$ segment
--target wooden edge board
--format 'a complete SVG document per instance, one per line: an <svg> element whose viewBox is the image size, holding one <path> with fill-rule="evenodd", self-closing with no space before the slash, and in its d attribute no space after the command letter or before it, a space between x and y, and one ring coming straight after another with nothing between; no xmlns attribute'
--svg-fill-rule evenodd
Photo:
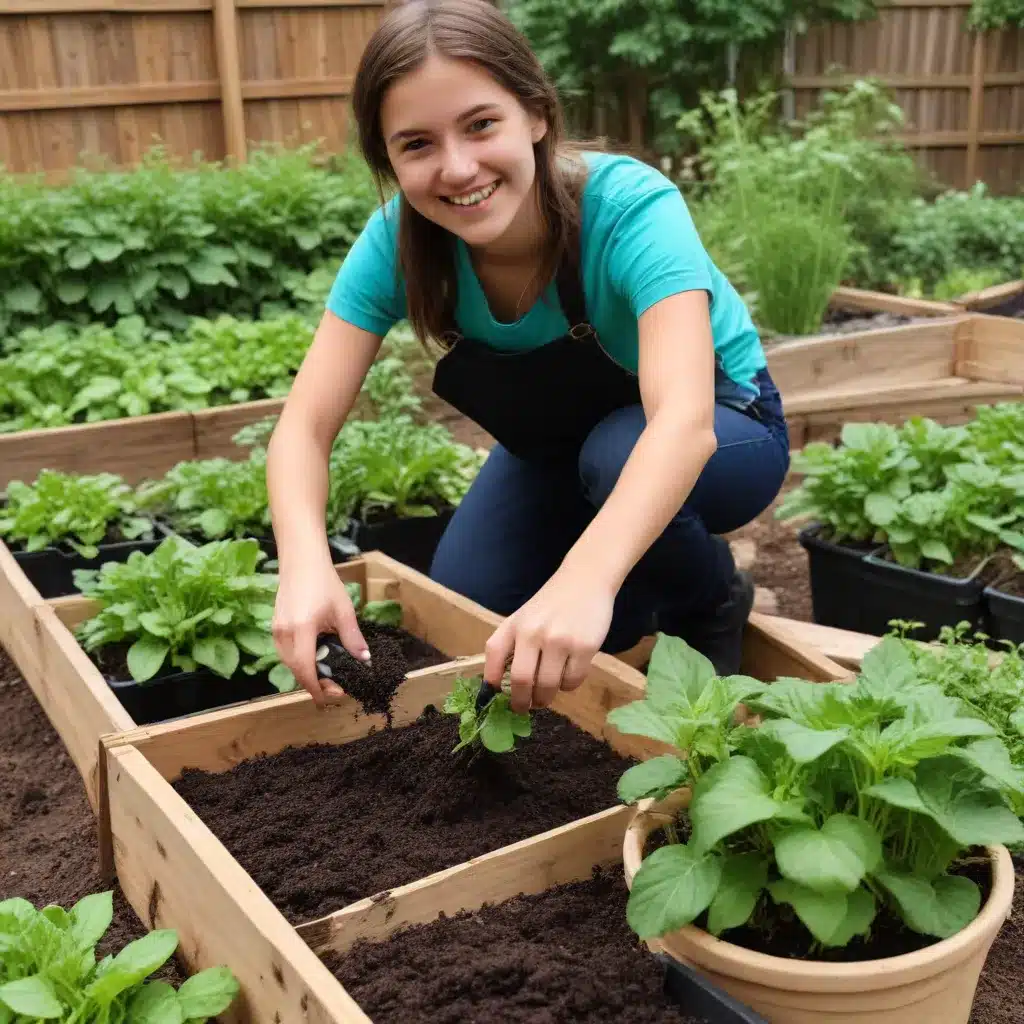
<svg viewBox="0 0 1024 1024"><path fill-rule="evenodd" d="M768 681L783 676L792 676L817 682L850 681L854 674L846 667L833 660L812 644L802 642L784 629L780 629L773 617L752 611L746 632L745 671L749 674L754 674L750 669L759 665L761 669L758 677Z"/></svg>
<svg viewBox="0 0 1024 1024"><path fill-rule="evenodd" d="M856 671L866 653L880 642L880 637L779 616L763 616L767 626L778 636L788 637L803 651L810 649L846 668Z"/></svg>
<svg viewBox="0 0 1024 1024"><path fill-rule="evenodd" d="M960 375L978 380L996 381L1024 386L1024 319L996 316L974 312L958 330L956 372Z"/></svg>
<svg viewBox="0 0 1024 1024"><path fill-rule="evenodd" d="M920 316L939 316L952 314L958 312L958 304L942 301L910 298L871 290L842 286L833 291L830 303L834 308L854 312L886 312L899 315Z"/></svg>
<svg viewBox="0 0 1024 1024"><path fill-rule="evenodd" d="M31 583L7 546L0 540L0 643L17 666L33 691L39 683L39 666L38 637L35 618L35 609L43 604L44 600L36 587Z"/></svg>
<svg viewBox="0 0 1024 1024"><path fill-rule="evenodd" d="M537 893L560 884L588 878L595 866L621 865L624 835L634 810L631 806L616 806L472 859L409 884L364 899L330 915L298 926L298 933L320 957L329 951L344 952L360 940L381 941L402 927L432 922L442 913L450 916L462 911L473 911L524 894Z"/></svg>
<svg viewBox="0 0 1024 1024"><path fill-rule="evenodd" d="M224 1024L346 1024L366 1021L365 1015L250 876L142 754L130 744L107 748L111 838L117 875L121 889L147 929L174 928L179 936L178 956L190 973L226 963L238 979L241 990L233 1005L219 1020Z"/></svg>
<svg viewBox="0 0 1024 1024"><path fill-rule="evenodd" d="M962 295L953 300L955 305L973 311L984 311L991 307L1013 298L1020 294L1024 293L1024 279L1007 282Z"/></svg>

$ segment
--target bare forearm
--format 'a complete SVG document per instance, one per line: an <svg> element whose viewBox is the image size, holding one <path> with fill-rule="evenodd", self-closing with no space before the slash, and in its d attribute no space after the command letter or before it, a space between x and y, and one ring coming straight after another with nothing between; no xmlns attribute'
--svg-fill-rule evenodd
<svg viewBox="0 0 1024 1024"><path fill-rule="evenodd" d="M577 569L618 589L630 571L681 508L716 446L714 430L673 409L666 409L653 417L642 432L609 497L562 563L573 571Z"/></svg>

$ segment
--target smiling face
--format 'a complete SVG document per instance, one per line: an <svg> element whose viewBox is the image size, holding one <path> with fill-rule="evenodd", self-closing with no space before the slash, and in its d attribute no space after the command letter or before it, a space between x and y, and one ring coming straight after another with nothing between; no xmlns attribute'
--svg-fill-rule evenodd
<svg viewBox="0 0 1024 1024"><path fill-rule="evenodd" d="M477 65L432 54L419 67L396 81L386 92L380 110L382 132L393 171L406 200L422 215L463 239L471 248L488 249L524 242L540 221L535 200L536 172L534 146L547 132L543 119L531 115L516 98Z"/></svg>

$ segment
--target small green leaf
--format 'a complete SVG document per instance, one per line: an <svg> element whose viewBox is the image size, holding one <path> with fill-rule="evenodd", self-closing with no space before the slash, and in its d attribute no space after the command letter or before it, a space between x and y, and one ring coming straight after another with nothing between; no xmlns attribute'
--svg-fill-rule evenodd
<svg viewBox="0 0 1024 1024"><path fill-rule="evenodd" d="M41 975L33 975L0 985L0 1001L16 1013L31 1018L53 1019L63 1016L64 1009L50 981Z"/></svg>
<svg viewBox="0 0 1024 1024"><path fill-rule="evenodd" d="M264 657L268 655L273 655L276 651L276 646L270 633L263 630L247 627L237 631L234 635L234 640L242 650L257 657Z"/></svg>
<svg viewBox="0 0 1024 1024"><path fill-rule="evenodd" d="M133 643L127 654L127 664L132 677L137 682L144 682L155 676L159 671L170 649L168 644L155 637L148 635L144 635Z"/></svg>
<svg viewBox="0 0 1024 1024"><path fill-rule="evenodd" d="M282 663L278 663L269 673L269 682L280 692L289 692L297 688L297 681L289 668Z"/></svg>
<svg viewBox="0 0 1024 1024"><path fill-rule="evenodd" d="M876 831L867 821L851 816L838 814L830 817L819 830L812 828L794 828L780 835L775 842L775 854L780 873L785 877L815 891L827 893L837 891L849 893L858 887L865 874L873 870L882 861L881 841Z"/></svg>
<svg viewBox="0 0 1024 1024"><path fill-rule="evenodd" d="M186 1020L201 1018L214 1017L224 1012L235 998L239 990L239 984L229 969L223 965L204 970L186 980L178 990L178 998Z"/></svg>
<svg viewBox="0 0 1024 1024"><path fill-rule="evenodd" d="M847 894L841 892L821 893L787 879L782 879L769 884L768 888L773 900L779 904L786 903L792 906L797 915L815 938L824 945L830 945L833 937L840 929L847 916L848 910Z"/></svg>
<svg viewBox="0 0 1024 1024"><path fill-rule="evenodd" d="M739 854L726 854L723 858L723 870L718 889L710 905L708 915L708 931L717 936L729 929L739 927L748 921L754 911L759 897L767 882L768 872L768 861L758 853Z"/></svg>
<svg viewBox="0 0 1024 1024"><path fill-rule="evenodd" d="M627 905L627 919L630 926L641 939L654 938L692 923L710 904L719 886L722 874L722 864L717 856L698 853L686 845L674 844L655 851L643 861L633 881Z"/></svg>
<svg viewBox="0 0 1024 1024"><path fill-rule="evenodd" d="M662 798L686 783L689 773L686 763L676 756L667 754L655 757L629 768L619 780L617 789L618 797L623 803L629 804L648 797Z"/></svg>
<svg viewBox="0 0 1024 1024"><path fill-rule="evenodd" d="M697 700L704 688L716 678L714 667L710 661L680 638L660 633L651 654L647 675L646 700L658 710L664 710L689 706Z"/></svg>
<svg viewBox="0 0 1024 1024"><path fill-rule="evenodd" d="M111 924L113 913L113 895L111 891L86 896L73 906L71 913L71 930L80 948L91 948L101 939Z"/></svg>
<svg viewBox="0 0 1024 1024"><path fill-rule="evenodd" d="M789 719L773 719L761 724L760 732L783 745L791 759L799 764L808 764L818 759L838 744L848 738L850 730L846 727L828 730L813 729Z"/></svg>
<svg viewBox="0 0 1024 1024"><path fill-rule="evenodd" d="M225 637L198 638L192 645L192 657L200 664L207 666L218 675L226 679L231 678L237 670L240 658L239 648L232 640Z"/></svg>
<svg viewBox="0 0 1024 1024"><path fill-rule="evenodd" d="M842 921L838 923L831 936L829 944L838 947L847 945L855 936L867 936L878 909L874 897L867 889L860 887L847 895L847 912Z"/></svg>
<svg viewBox="0 0 1024 1024"><path fill-rule="evenodd" d="M127 1024L182 1024L186 1019L177 994L171 985L163 981L154 981L143 986L132 995L127 1008Z"/></svg>
<svg viewBox="0 0 1024 1024"><path fill-rule="evenodd" d="M938 540L933 539L924 541L921 545L921 552L924 557L950 566L954 561L953 555L946 544Z"/></svg>
<svg viewBox="0 0 1024 1024"><path fill-rule="evenodd" d="M206 538L218 538L227 533L231 525L230 515L222 509L207 509L199 516L199 526Z"/></svg>
<svg viewBox="0 0 1024 1024"><path fill-rule="evenodd" d="M933 883L924 878L898 871L880 871L874 877L894 898L907 925L913 930L923 934L946 938L960 931L975 918L980 908L980 892L976 884L966 877L942 875Z"/></svg>
<svg viewBox="0 0 1024 1024"><path fill-rule="evenodd" d="M675 746L677 739L672 721L656 709L652 703L647 700L638 700L614 709L607 714L607 722L623 733L643 736Z"/></svg>
<svg viewBox="0 0 1024 1024"><path fill-rule="evenodd" d="M889 525L898 517L900 507L898 502L889 494L876 492L868 495L864 503L864 509L867 519L874 525L883 527Z"/></svg>
<svg viewBox="0 0 1024 1024"><path fill-rule="evenodd" d="M57 285L56 290L57 297L64 305L74 305L82 301L88 293L88 286L83 280L75 278L62 279Z"/></svg>
<svg viewBox="0 0 1024 1024"><path fill-rule="evenodd" d="M29 282L22 282L7 290L4 295L8 309L12 312L31 315L39 313L42 309L42 291Z"/></svg>

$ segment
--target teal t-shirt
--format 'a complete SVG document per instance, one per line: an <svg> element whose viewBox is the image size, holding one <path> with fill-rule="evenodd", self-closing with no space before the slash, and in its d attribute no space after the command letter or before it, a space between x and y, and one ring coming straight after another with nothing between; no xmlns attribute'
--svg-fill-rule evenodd
<svg viewBox="0 0 1024 1024"><path fill-rule="evenodd" d="M706 253L679 189L658 170L630 156L588 152L585 157L589 169L581 207L582 273L588 316L606 350L627 370L638 371L638 320L645 310L664 298L682 291L704 289L709 295L712 329L718 365L735 384L759 391L752 378L766 363L760 338L743 300ZM398 195L372 215L342 264L327 300L327 308L343 320L381 336L406 315L404 288L397 272ZM508 324L493 318L464 241L456 239L457 297L456 318L461 334L504 351L529 350L565 335L569 326L560 308L554 284L519 320Z"/></svg>

